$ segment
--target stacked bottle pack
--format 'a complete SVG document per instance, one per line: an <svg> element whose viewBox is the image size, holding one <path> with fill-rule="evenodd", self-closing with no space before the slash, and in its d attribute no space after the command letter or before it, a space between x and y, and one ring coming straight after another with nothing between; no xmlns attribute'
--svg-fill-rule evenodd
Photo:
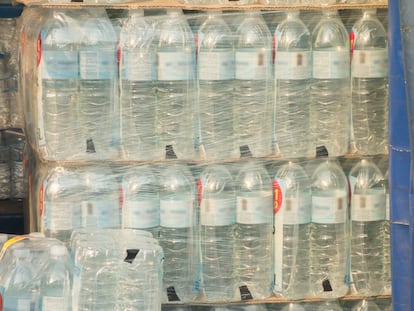
<svg viewBox="0 0 414 311"><path fill-rule="evenodd" d="M152 234L163 251L162 291L158 299L160 303L220 303L278 298L289 299L322 298L333 299L347 295L353 289L362 296L389 294L386 248L387 232L385 178L368 158L364 158L350 175L344 171L338 158L350 152L363 155L385 154L387 150L386 127L386 32L372 10L365 11L353 30L351 38L337 11L324 10L318 23L302 19L306 12L288 11L271 31L260 11L190 13L185 15L181 10L147 11L133 9L115 12L101 8L55 8L33 8L25 10L21 30L20 58L27 60L20 66L21 99L25 106L26 131L33 160L28 164L29 196L32 229L68 243L77 230L143 230ZM117 293L107 275L118 266L109 264L97 286L111 297ZM78 299L96 307L101 301L79 290ZM97 276L89 265L89 257L85 259L85 282ZM98 249L112 246L93 242ZM353 209L362 210L352 219ZM352 244L365 251L352 250ZM365 94L375 94L375 100Z"/></svg>
<svg viewBox="0 0 414 311"><path fill-rule="evenodd" d="M26 116L26 131L31 145L41 161L90 161L94 160L129 161L163 161L166 145L171 145L180 161L239 159L239 147L247 145L254 157L314 157L316 148L324 146L331 156L341 156L350 152L364 155L387 154L387 33L373 10L366 10L349 34L337 12L328 10L322 12L319 22L309 30L298 11L287 12L272 35L260 12L226 13L213 12L192 16L192 28L180 10L170 10L163 16L144 16L143 10L128 10L125 18L109 19L104 9L59 10L49 9L43 23L37 22L34 10L28 12L21 32L26 37L19 53L27 62L22 66L22 86L30 91L22 93Z"/></svg>
<svg viewBox="0 0 414 311"><path fill-rule="evenodd" d="M71 310L88 310L92 308L102 310L122 310L139 308L141 310L161 310L160 298L163 252L156 240L150 234L136 230L74 230L69 249L59 240L44 237L41 233L32 233L28 235L14 237L4 243L0 255L0 292L4 310Z"/></svg>

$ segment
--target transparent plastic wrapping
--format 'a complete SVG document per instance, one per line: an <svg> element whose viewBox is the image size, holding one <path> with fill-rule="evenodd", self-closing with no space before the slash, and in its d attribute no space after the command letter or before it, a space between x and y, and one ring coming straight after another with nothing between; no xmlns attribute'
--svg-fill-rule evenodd
<svg viewBox="0 0 414 311"><path fill-rule="evenodd" d="M368 292L356 291L362 281L352 275L358 262L352 255L352 204L361 194L348 186L354 173L352 168L364 153L350 148L355 109L351 109L351 73L349 32L361 15L359 11L336 10L242 11L230 10L189 11L180 9L88 8L81 5L65 8L26 8L21 28L20 67L21 100L24 104L29 157L26 170L31 228L69 244L78 263L75 291L80 310L90 303L102 309L114 310L115 304L130 303L133 299L118 293L123 279L116 271L123 263L116 263L126 252L122 232L130 232L141 245L159 247L164 257L159 292L151 291L151 297L168 309L216 309L323 310L355 307L354 300L347 302L349 295L371 296L390 295L389 258L386 248L386 233L382 234L384 248L374 261L379 262L373 274L385 282ZM386 150L375 149L372 160L385 171L387 166ZM98 287L88 286L84 292L81 284L94 281L99 274ZM368 240L360 243L367 251L376 247ZM361 150L372 142L363 139L358 143ZM385 218L378 227L385 232L388 224ZM386 179L382 176L379 181L385 191ZM151 266L147 271L156 273L156 266ZM365 199L366 205L379 202ZM94 261L102 254L103 262ZM381 10L381 22L386 13Z"/></svg>

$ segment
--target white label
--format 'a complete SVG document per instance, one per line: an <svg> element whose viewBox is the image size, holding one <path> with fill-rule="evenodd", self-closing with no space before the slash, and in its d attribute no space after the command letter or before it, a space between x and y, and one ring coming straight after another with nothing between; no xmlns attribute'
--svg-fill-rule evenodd
<svg viewBox="0 0 414 311"><path fill-rule="evenodd" d="M187 228L193 225L193 219L194 200L189 198L182 200L160 200L160 225L164 227L177 228Z"/></svg>
<svg viewBox="0 0 414 311"><path fill-rule="evenodd" d="M70 230L80 227L81 213L81 208L79 203L73 202L50 202L48 201L44 203L44 211L43 220L44 228L52 230Z"/></svg>
<svg viewBox="0 0 414 311"><path fill-rule="evenodd" d="M352 220L359 221L369 221L386 220L386 198L385 194L366 194L368 195L354 194L352 195L351 208L351 216Z"/></svg>
<svg viewBox="0 0 414 311"><path fill-rule="evenodd" d="M43 79L74 79L78 78L78 53L75 51L42 51L42 60L41 62Z"/></svg>
<svg viewBox="0 0 414 311"><path fill-rule="evenodd" d="M350 56L349 51L313 51L313 77L317 79L341 79L349 77L350 65Z"/></svg>
<svg viewBox="0 0 414 311"><path fill-rule="evenodd" d="M55 311L60 309L65 310L68 308L66 300L64 297L57 297L47 296L43 296L42 301L42 311Z"/></svg>
<svg viewBox="0 0 414 311"><path fill-rule="evenodd" d="M255 197L237 196L237 223L244 224L256 224L273 223L273 196L266 192L261 194L256 194L259 195Z"/></svg>
<svg viewBox="0 0 414 311"><path fill-rule="evenodd" d="M189 51L189 52L157 52L158 74L158 80L170 81L173 80L189 80L194 79L193 73L194 69L194 57L193 53Z"/></svg>
<svg viewBox="0 0 414 311"><path fill-rule="evenodd" d="M79 55L80 69L80 78L85 80L104 79L111 79L115 78L116 66L117 61L116 59L116 55L114 51L97 50L95 51L81 51Z"/></svg>
<svg viewBox="0 0 414 311"><path fill-rule="evenodd" d="M230 80L234 79L234 55L233 51L224 51L220 52L200 52L198 56L198 60L199 80Z"/></svg>
<svg viewBox="0 0 414 311"><path fill-rule="evenodd" d="M31 308L31 299L18 298L16 301L16 311L25 311L34 310L32 309Z"/></svg>
<svg viewBox="0 0 414 311"><path fill-rule="evenodd" d="M354 50L353 54L352 65L352 76L358 78L380 78L387 77L388 69L388 54L386 49L379 49L377 50Z"/></svg>
<svg viewBox="0 0 414 311"><path fill-rule="evenodd" d="M203 199L200 206L200 221L201 225L208 226L223 226L235 224L236 220L236 212L235 199L231 198L225 199Z"/></svg>
<svg viewBox="0 0 414 311"><path fill-rule="evenodd" d="M283 223L289 225L296 225L309 223L312 221L311 204L311 196L302 195L301 197L297 198L284 198L282 204L281 210L283 211Z"/></svg>
<svg viewBox="0 0 414 311"><path fill-rule="evenodd" d="M307 79L311 77L311 51L304 51L302 52L277 52L275 62L275 75L276 79L296 80Z"/></svg>
<svg viewBox="0 0 414 311"><path fill-rule="evenodd" d="M160 223L160 217L159 213L160 211L159 204L159 200L126 200L124 203L122 215L123 225L124 228L133 228L142 229L149 228L158 227Z"/></svg>
<svg viewBox="0 0 414 311"><path fill-rule="evenodd" d="M316 196L312 196L312 221L315 223L333 224L338 223L345 223L346 219L347 211L347 199L345 191L344 193L337 193L332 196L326 197Z"/></svg>
<svg viewBox="0 0 414 311"><path fill-rule="evenodd" d="M120 228L120 213L119 204L115 202L111 202L110 200L95 200L91 201L83 201L81 206L82 210L82 228Z"/></svg>
<svg viewBox="0 0 414 311"><path fill-rule="evenodd" d="M155 77L155 58L153 53L132 51L122 51L122 78L126 80L135 81L152 81Z"/></svg>
<svg viewBox="0 0 414 311"><path fill-rule="evenodd" d="M270 64L269 59L269 55L268 51L264 50L254 51L246 50L248 51L236 51L235 57L236 69L236 79L243 80L266 80L268 77L268 72Z"/></svg>

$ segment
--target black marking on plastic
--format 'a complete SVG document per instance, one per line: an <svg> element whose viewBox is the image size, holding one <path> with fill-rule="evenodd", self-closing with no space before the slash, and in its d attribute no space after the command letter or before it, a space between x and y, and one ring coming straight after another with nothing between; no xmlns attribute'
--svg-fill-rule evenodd
<svg viewBox="0 0 414 311"><path fill-rule="evenodd" d="M127 254L126 259L125 257L124 262L126 262L132 264L134 260L138 254L140 250L138 249L128 249L126 250Z"/></svg>
<svg viewBox="0 0 414 311"><path fill-rule="evenodd" d="M248 145L243 145L239 147L240 151L240 157L243 158L251 157L253 156Z"/></svg>
<svg viewBox="0 0 414 311"><path fill-rule="evenodd" d="M326 280L323 280L322 284L324 292L332 292L333 290L331 285L329 279L324 279Z"/></svg>
<svg viewBox="0 0 414 311"><path fill-rule="evenodd" d="M329 155L327 148L324 146L318 146L316 149L316 156L317 158L328 157Z"/></svg>
<svg viewBox="0 0 414 311"><path fill-rule="evenodd" d="M89 153L94 153L96 152L93 140L94 139L90 138L86 140L86 152Z"/></svg>
<svg viewBox="0 0 414 311"><path fill-rule="evenodd" d="M174 286L171 286L167 288L167 293L168 301L172 302L176 301L180 301L180 300L175 290Z"/></svg>
<svg viewBox="0 0 414 311"><path fill-rule="evenodd" d="M243 285L239 287L241 298L242 301L247 300L252 300L253 298L251 293L246 285Z"/></svg>

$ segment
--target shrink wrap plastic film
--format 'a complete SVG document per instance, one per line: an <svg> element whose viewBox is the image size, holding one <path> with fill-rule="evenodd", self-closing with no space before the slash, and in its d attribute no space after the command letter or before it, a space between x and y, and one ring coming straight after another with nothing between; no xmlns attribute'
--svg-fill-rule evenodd
<svg viewBox="0 0 414 311"><path fill-rule="evenodd" d="M306 310L328 310L319 301L361 295L354 283L351 271L351 204L348 174L361 157L370 156L373 162L383 164L387 154L365 154L350 147L352 140L350 43L347 39L338 55L321 49L332 47L320 30L319 20L333 19L342 40L359 17L360 11L342 11L326 14L319 11L295 11L292 15L281 11L218 11L204 12L175 10L103 8L55 7L29 7L24 11L20 29L20 76L21 102L24 106L29 159L26 169L29 194L30 228L67 243L91 233L97 248L102 247L100 234L125 230L140 230L152 235L162 249L163 261L161 291L157 299L163 304L190 304L203 309L203 304L223 304L224 309L266 308L266 305L234 304L238 302L267 302L269 308L296 310L287 300L307 300L316 302L303 304ZM317 126L342 125L336 128L343 140L315 137L318 133ZM322 86L340 78L343 94L337 98ZM324 116L324 110L339 121L329 122L311 116ZM385 286L376 286L375 295L390 295ZM381 283L387 267L381 266L375 282ZM318 48L319 64L312 64L314 46ZM383 22L387 10L378 10L377 15ZM289 33L291 18L298 31ZM341 301L340 306L352 308L352 302ZM328 66L339 63L342 73ZM328 57L325 68L321 62L321 55ZM386 206L385 186L383 200L378 205ZM341 106L342 112L338 115L335 105ZM298 92L303 95L298 105ZM310 105L315 100L321 105ZM315 106L320 110L310 113ZM324 71L315 75L315 69Z"/></svg>

